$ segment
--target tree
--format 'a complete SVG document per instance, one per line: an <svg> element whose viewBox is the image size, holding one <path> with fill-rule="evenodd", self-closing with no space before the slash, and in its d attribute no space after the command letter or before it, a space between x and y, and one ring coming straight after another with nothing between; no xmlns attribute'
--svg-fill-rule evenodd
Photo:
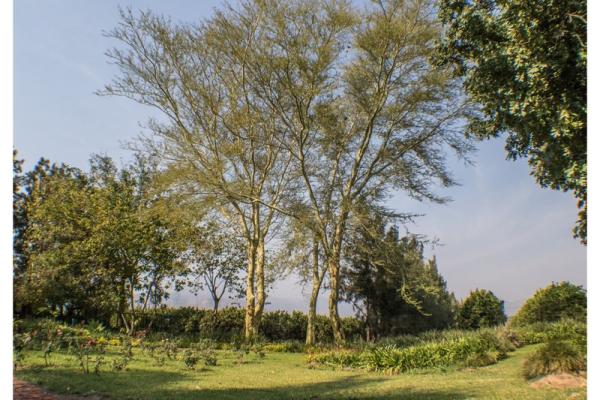
<svg viewBox="0 0 600 400"><path fill-rule="evenodd" d="M24 200L25 200L25 194L23 191L23 187L26 182L26 178L23 174L22 167L24 160L17 159L17 151L15 148L13 151L13 270L15 275L18 275L23 268L23 235L27 224L26 220Z"/></svg>
<svg viewBox="0 0 600 400"><path fill-rule="evenodd" d="M289 219L288 229L282 233L282 237L285 238L280 254L281 258L283 259L281 263L286 265L288 270L292 270L297 272L301 279L302 284L306 285L310 283L310 293L307 314L307 320L305 344L308 346L312 346L316 345L317 302L320 291L325 282L325 277L327 270L323 261L323 255L320 249L320 242L314 231L306 227L306 223L295 219Z"/></svg>
<svg viewBox="0 0 600 400"><path fill-rule="evenodd" d="M554 322L564 318L568 318L585 321L587 314L587 299L586 290L579 286L566 282L554 283L544 288L539 290L530 298L525 303L517 313L510 321L510 325L521 326L537 322Z"/></svg>
<svg viewBox="0 0 600 400"><path fill-rule="evenodd" d="M197 228L192 238L192 246L190 258L191 264L189 272L192 278L192 287L196 289L207 289L213 301L213 310L217 313L221 299L225 293L243 294L241 276L244 267L245 255L244 242L235 236L233 232L228 231L221 225L210 222L204 226Z"/></svg>
<svg viewBox="0 0 600 400"><path fill-rule="evenodd" d="M234 11L218 12L213 19L199 25L187 24L172 25L168 20L145 12L136 17L130 12L121 11L122 22L107 35L116 39L126 48L112 50L107 53L122 73L101 93L127 97L160 110L167 118L167 123L150 122L149 127L154 136L144 141L145 146L162 155L173 181L173 187L185 191L218 212L232 224L236 224L238 232L246 241L246 303L245 336L248 341L257 333L265 302L265 241L277 219L275 208L284 198L287 190L289 156L283 153L276 137L278 127L266 106L255 102L249 87L246 57L248 48L257 45L257 30L261 20L258 9L243 5L247 18L240 18L233 23Z"/></svg>
<svg viewBox="0 0 600 400"><path fill-rule="evenodd" d="M504 312L504 302L496 297L491 291L480 289L476 289L475 291L471 291L469 295L460 305L458 315L458 325L463 329L478 329L482 327L488 327L500 325L506 322L506 316Z"/></svg>
<svg viewBox="0 0 600 400"><path fill-rule="evenodd" d="M431 16L431 1L409 1L382 1L360 12L346 2L306 2L302 3L270 2L261 20L267 26L266 43L253 49L249 81L256 85L256 96L268 103L277 114L286 135L280 141L292 156L293 171L298 171L304 187L301 207L286 211L314 231L323 254L330 286L329 312L336 343L344 340L338 310L341 278L340 265L349 221L358 203L382 200L392 190L402 190L414 198L441 202L445 201L430 190L434 184L449 186L454 183L444 164L447 149L452 147L462 158L472 147L456 129L468 108L461 100L455 81L444 68L436 68L429 63L434 41L440 37L440 29Z"/></svg>
<svg viewBox="0 0 600 400"><path fill-rule="evenodd" d="M44 201L52 192L59 182L67 182L80 189L85 183L85 178L79 170L64 164L50 164L49 160L42 158L38 161L32 170L22 174L22 168L23 160L17 160L15 150L13 156L13 233L14 265L13 269L14 289L14 305L16 313L28 314L35 313L38 307L56 309L58 304L41 301L40 293L34 289L43 282L32 274L31 265L32 255L52 245L45 237L43 241L32 241L37 223L36 218L37 205ZM69 278L69 274L58 277L54 292L62 292L65 296L67 291L64 285ZM56 238L56 247L67 240L68 232ZM73 290L73 295L76 296L77 291ZM63 193L59 189L57 193Z"/></svg>
<svg viewBox="0 0 600 400"><path fill-rule="evenodd" d="M158 146L167 159L176 160L179 174L197 183L197 193L213 202L232 221L237 221L248 244L248 269L246 287L246 338L256 332L264 304L264 241L276 216L303 220L319 241L331 288L329 311L336 342L344 340L338 310L341 254L348 220L357 201L386 195L392 189L403 189L416 198L444 202L429 189L434 182L448 187L454 183L444 164L446 150L452 148L462 157L471 147L456 127L467 108L457 98L456 83L444 68L434 68L427 60L441 31L432 18L429 0L383 1L361 13L347 2L329 1L290 2L254 0L216 13L215 17L200 26L183 25L173 26L163 19L143 13L138 20L125 13L122 25L110 34L128 46L128 51L114 50L110 55L123 74L104 93L126 96L164 111L170 123L149 125L160 141Z"/></svg>
<svg viewBox="0 0 600 400"><path fill-rule="evenodd" d="M573 234L586 244L587 236L587 71L587 14L585 1L541 0L524 1L506 0L441 0L439 16L446 28L446 33L439 46L438 60L441 64L454 66L456 75L464 78L464 87L471 98L481 106L479 113L473 114L467 132L479 138L492 138L507 133L506 150L510 159L526 157L531 167L531 172L540 186L565 191L572 191L578 201L579 215Z"/></svg>
<svg viewBox="0 0 600 400"><path fill-rule="evenodd" d="M28 226L25 237L27 262L27 278L24 283L24 291L41 306L57 310L60 316L67 317L95 315L97 319L108 319L114 314L130 334L136 328L138 308L145 309L150 302L160 301L167 295L164 284L178 273L177 260L180 250L173 222L152 208L157 199L149 197L147 192L153 173L146 160L138 157L133 164L119 172L108 157L93 156L89 175L68 166L51 166L44 160L35 170L49 170L49 174L35 182L27 210ZM31 176L42 176L38 173Z"/></svg>
<svg viewBox="0 0 600 400"><path fill-rule="evenodd" d="M386 218L375 212L366 222L354 227L352 236L347 249L347 265L343 271L344 280L343 291L344 298L352 303L359 316L365 320L367 340L374 340L379 337L409 333L413 334L423 330L448 328L454 317L454 296L447 292L445 282L438 272L435 259L425 260L423 254L423 243L416 237L411 235L400 238L396 226L387 227Z"/></svg>

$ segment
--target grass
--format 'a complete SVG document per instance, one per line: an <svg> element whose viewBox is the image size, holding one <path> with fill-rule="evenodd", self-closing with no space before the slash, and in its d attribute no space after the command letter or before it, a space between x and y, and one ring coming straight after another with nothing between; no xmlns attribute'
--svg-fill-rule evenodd
<svg viewBox="0 0 600 400"><path fill-rule="evenodd" d="M216 399L292 399L296 400L353 399L457 400L478 399L521 399L526 400L585 399L585 389L532 389L522 377L521 370L524 360L539 346L527 346L509 354L508 358L492 366L474 369L449 369L445 371L425 371L408 373L392 376L355 370L308 369L305 354L270 353L262 360L250 353L245 364L235 365L236 357L232 352L218 351L218 366L186 370L182 361L167 361L164 366L153 366L150 358L142 355L138 348L127 372L109 372L107 365L100 375L83 375L72 356L56 353L51 356L52 367L44 367L43 354L39 351L27 351L24 365L15 372L16 377L42 386L55 393L101 394L113 399ZM108 354L105 358L110 362L112 356Z"/></svg>

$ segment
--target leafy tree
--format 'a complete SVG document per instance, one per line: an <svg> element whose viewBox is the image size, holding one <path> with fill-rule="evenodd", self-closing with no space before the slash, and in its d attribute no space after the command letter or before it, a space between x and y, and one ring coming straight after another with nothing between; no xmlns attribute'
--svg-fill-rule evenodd
<svg viewBox="0 0 600 400"><path fill-rule="evenodd" d="M217 212L231 224L237 227L237 232L246 241L246 307L245 336L248 341L257 333L266 298L265 264L266 258L265 241L277 220L275 209L286 196L290 156L284 154L277 137L278 127L267 104L256 104L246 61L247 49L255 45L257 24L262 20L251 6L243 5L247 18L241 18L232 25L233 11L217 13L212 19L201 24L173 24L166 19L145 12L136 17L131 12L122 11L120 25L108 34L125 46L108 51L109 56L120 69L120 74L102 94L124 96L158 109L168 118L166 123L151 122L149 126L153 136L143 141L144 147L162 155L175 190L182 190Z"/></svg>
<svg viewBox="0 0 600 400"><path fill-rule="evenodd" d="M173 222L153 209L154 199L149 197L147 189L153 175L145 159L138 158L133 165L119 171L109 158L96 156L92 158L89 175L68 166L51 166L45 160L33 170L51 172L34 183L27 209L28 225L25 237L27 262L27 276L23 284L23 292L40 307L48 307L65 317L94 315L98 319L106 319L115 314L130 334L135 329L138 308L145 309L150 302L159 302L168 295L163 285L177 273L177 260L180 250ZM43 176L37 172L32 177Z"/></svg>
<svg viewBox="0 0 600 400"><path fill-rule="evenodd" d="M125 44L126 50L115 49L110 55L122 74L104 93L125 96L163 111L170 122L149 124L156 139L153 146L170 161L178 177L187 177L196 194L214 205L229 221L238 223L248 245L246 295L246 338L250 338L257 330L264 304L264 240L278 215L303 221L319 241L331 288L329 303L330 318L337 343L344 340L338 310L340 283L340 264L347 225L357 201L383 197L392 189L403 189L415 198L445 201L430 190L434 182L446 186L454 183L443 162L449 147L462 157L471 147L456 127L467 108L457 97L457 83L444 68L433 67L427 60L441 31L433 19L430 0L385 0L361 11L344 1L244 1L236 8L226 8L201 25L174 24L144 12L138 19L125 12L120 26L111 35Z"/></svg>
<svg viewBox="0 0 600 400"><path fill-rule="evenodd" d="M348 246L348 266L344 270L344 298L350 301L366 323L366 340L373 340L382 336L417 332L429 329L445 329L453 322L455 303L454 296L447 292L445 280L438 273L435 258L428 260L423 259L423 243L414 236L399 238L397 229L393 226L386 230L385 220L376 214L370 221L357 227Z"/></svg>
<svg viewBox="0 0 600 400"><path fill-rule="evenodd" d="M578 201L579 217L573 233L585 243L587 238L587 89L587 13L585 0L533 0L529 1L507 0L441 0L438 14L446 29L446 33L439 47L438 62L455 66L456 75L463 77L465 89L471 98L481 105L480 112L473 115L467 131L481 139L507 134L506 149L509 158L527 157L531 168L531 173L542 187L573 192Z"/></svg>
<svg viewBox="0 0 600 400"><path fill-rule="evenodd" d="M19 290L22 286L22 281L26 266L23 244L24 233L27 226L27 222L25 208L25 200L26 196L23 191L23 187L25 180L22 169L23 160L17 159L17 151L15 148L13 151L13 266L14 310L19 312L23 305Z"/></svg>
<svg viewBox="0 0 600 400"><path fill-rule="evenodd" d="M587 297L585 289L567 282L554 283L544 288L539 290L529 299L525 303L517 313L510 321L511 325L520 326L538 322L552 322L557 321L563 318L568 318L585 321L587 314Z"/></svg>
<svg viewBox="0 0 600 400"><path fill-rule="evenodd" d="M31 254L39 250L43 244L33 242L29 240L32 235L32 229L35 225L35 219L30 216L35 213L36 205L47 196L55 182L62 180L68 180L79 184L83 183L83 176L80 171L65 164L52 164L46 159L41 158L31 171L22 175L22 160L18 160L14 156L13 205L13 230L14 266L13 270L14 284L14 304L16 313L34 313L38 307L44 308L48 305L56 311L56 304L41 304L35 290L31 290L30 283L40 283L31 273L29 267ZM58 290L60 285L56 285Z"/></svg>
<svg viewBox="0 0 600 400"><path fill-rule="evenodd" d="M482 327L487 327L500 325L506 322L506 316L504 312L504 302L496 297L491 291L480 289L476 289L475 291L471 291L468 297L460 304L458 314L458 324L461 329L478 329Z"/></svg>
<svg viewBox="0 0 600 400"><path fill-rule="evenodd" d="M25 183L25 177L22 170L22 165L24 161L17 158L17 151L15 148L13 151L13 262L14 266L13 268L15 275L19 275L19 271L23 269L23 234L27 224L26 219L24 202L25 196L23 192L23 187Z"/></svg>
<svg viewBox="0 0 600 400"><path fill-rule="evenodd" d="M408 1L382 1L360 10L345 2L250 2L247 6L260 15L256 37L264 39L243 51L248 80L255 89L252 93L257 104L270 104L282 129L280 142L292 156L292 171L299 173L297 179L303 186L299 203L281 212L300 221L315 233L327 270L330 289L329 312L336 343L344 340L338 311L341 280L341 263L349 222L359 203L380 201L392 190L403 190L415 198L444 202L430 190L434 184L448 186L454 183L444 164L446 150L453 148L461 157L470 150L470 145L455 128L467 110L458 93L456 83L443 68L436 68L427 62L440 31L430 14L431 2L424 0ZM244 18L229 21L230 26L242 26Z"/></svg>
<svg viewBox="0 0 600 400"><path fill-rule="evenodd" d="M241 275L245 266L245 255L244 242L223 226L215 223L210 222L198 228L192 238L192 247L189 259L190 261L189 273L192 279L191 284L194 289L206 289L212 298L214 312L218 311L220 301L225 293L243 294L243 284L241 280Z"/></svg>

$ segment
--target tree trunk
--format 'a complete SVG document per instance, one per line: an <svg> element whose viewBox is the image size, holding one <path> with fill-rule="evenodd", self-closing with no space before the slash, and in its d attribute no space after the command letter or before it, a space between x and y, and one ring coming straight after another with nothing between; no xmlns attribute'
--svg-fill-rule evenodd
<svg viewBox="0 0 600 400"><path fill-rule="evenodd" d="M254 333L254 322L255 300L254 288L256 257L256 243L253 239L248 245L248 252L246 286L246 303L245 312L244 335L246 341L251 341Z"/></svg>
<svg viewBox="0 0 600 400"><path fill-rule="evenodd" d="M313 243L312 256L313 254L312 275L312 289L309 304L307 323L306 342L306 346L314 346L316 343L316 309L320 288L323 280L324 274L320 274L319 267L319 258L318 241L315 239Z"/></svg>
<svg viewBox="0 0 600 400"><path fill-rule="evenodd" d="M340 278L339 277L339 261L335 259L330 260L329 267L330 286L329 307L330 322L331 322L335 344L339 345L345 342L338 310Z"/></svg>
<svg viewBox="0 0 600 400"><path fill-rule="evenodd" d="M331 250L327 262L329 272L330 282L329 311L331 324L333 331L334 341L337 345L341 345L344 341L344 336L338 310L339 295L340 287L340 262L342 245L342 241L346 220L348 216L348 212L345 211L341 214L336 227L333 238Z"/></svg>
<svg viewBox="0 0 600 400"><path fill-rule="evenodd" d="M255 294L256 298L254 314L253 329L253 335L256 337L259 333L260 324L266 298L265 293L265 281L264 277L265 257L265 247L264 238L261 236L258 243L256 258L256 268L255 272L256 290Z"/></svg>

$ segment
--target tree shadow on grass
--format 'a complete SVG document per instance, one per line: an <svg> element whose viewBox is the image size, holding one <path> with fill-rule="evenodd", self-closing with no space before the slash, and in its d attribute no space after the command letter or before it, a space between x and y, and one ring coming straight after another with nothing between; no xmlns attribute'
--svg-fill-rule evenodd
<svg viewBox="0 0 600 400"><path fill-rule="evenodd" d="M23 370L20 377L31 382L40 384L54 393L103 394L111 399L186 400L226 400L237 399L260 400L318 400L335 399L356 400L360 399L375 400L462 400L473 397L468 394L439 389L416 388L388 389L376 385L389 379L381 376L347 376L320 382L301 384L284 384L261 388L228 387L227 382L222 382L222 387L207 387L203 385L202 376L193 377L188 374L166 371L135 370L122 372L104 372L98 375L84 375L80 372L66 369ZM259 372L255 379L262 379Z"/></svg>

